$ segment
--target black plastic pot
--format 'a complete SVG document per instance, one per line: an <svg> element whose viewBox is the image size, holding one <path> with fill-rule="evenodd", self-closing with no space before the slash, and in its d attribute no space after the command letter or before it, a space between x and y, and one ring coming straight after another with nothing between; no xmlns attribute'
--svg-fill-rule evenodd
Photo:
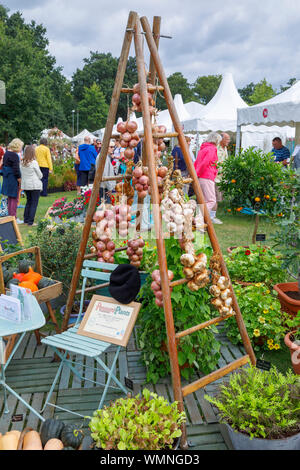
<svg viewBox="0 0 300 470"><path fill-rule="evenodd" d="M222 435L227 434L227 435L232 446L232 449L237 450L300 450L300 433L290 437L283 439L265 439L255 438L251 439L245 434L235 431L234 431L232 427L225 423L226 424L221 424L222 430Z"/></svg>

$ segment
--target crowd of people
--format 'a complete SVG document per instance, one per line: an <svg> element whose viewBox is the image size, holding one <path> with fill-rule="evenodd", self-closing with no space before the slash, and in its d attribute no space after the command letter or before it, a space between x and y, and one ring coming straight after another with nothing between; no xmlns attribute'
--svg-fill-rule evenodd
<svg viewBox="0 0 300 470"><path fill-rule="evenodd" d="M29 226L33 225L40 197L47 197L47 191L49 174L53 173L53 162L47 139L42 137L38 145L27 145L23 151L24 144L21 140L16 138L5 148L0 145L0 173L3 177L1 194L7 197L7 208L8 214L17 218L17 209L22 191L26 196L26 204L24 212L24 221L17 219L17 223L23 223ZM190 156L195 168L208 210L213 223L222 224L221 220L216 217L218 203L224 199L217 185L221 178L221 164L228 156L228 146L231 139L228 133L221 133L211 132L202 144L197 156L190 150ZM96 170L100 164L101 140L95 138L92 143L90 137L85 137L83 142L77 147L73 147L66 144L63 150L64 154L74 156L74 166L77 176L76 188L79 195L81 192L81 188L93 184ZM100 199L111 203L111 196L114 191L116 182L112 177L126 173L126 160L124 156L124 148L122 148L118 139L110 139L108 151L103 170L103 177L112 179L108 181L103 181L100 186ZM272 142L275 161L287 167L291 162L294 168L300 168L300 145L296 146L291 160L289 149L283 145L280 137L275 137ZM183 178L188 177L188 170L180 145L176 144L172 151L174 162L174 170L181 170ZM135 149L134 164L141 159L143 138ZM192 187L185 184L184 192L191 195ZM191 138L186 135L186 142L191 150Z"/></svg>

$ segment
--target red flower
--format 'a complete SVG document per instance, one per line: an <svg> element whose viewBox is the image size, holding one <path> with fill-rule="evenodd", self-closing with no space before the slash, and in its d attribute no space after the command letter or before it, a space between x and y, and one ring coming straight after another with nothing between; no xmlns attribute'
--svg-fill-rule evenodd
<svg viewBox="0 0 300 470"><path fill-rule="evenodd" d="M246 254L247 256L251 254L251 251L250 250L246 250L245 252L245 256Z"/></svg>

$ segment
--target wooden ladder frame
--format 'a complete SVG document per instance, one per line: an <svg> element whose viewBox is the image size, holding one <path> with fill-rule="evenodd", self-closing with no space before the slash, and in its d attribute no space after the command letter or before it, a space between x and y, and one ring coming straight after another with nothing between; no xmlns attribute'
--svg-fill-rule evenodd
<svg viewBox="0 0 300 470"><path fill-rule="evenodd" d="M148 165L152 199L154 225L163 297L165 318L174 397L180 411L184 410L184 397L215 381L249 362L256 365L256 359L236 298L216 234L207 208L194 166L190 157L188 148L164 70L158 52L158 45L160 34L160 17L154 17L152 32L147 17L139 18L136 12L130 12L127 25L121 54L105 130L100 156L100 163L96 172L94 183L85 221L82 238L75 266L62 327L63 330L67 329L71 309L75 295L82 291L75 291L78 283L83 260L91 257L85 253L103 174L109 143L116 118L116 114L122 88L131 43L134 38L144 129L143 154L143 163ZM168 277L168 269L162 227L159 192L158 188L154 154L152 128L147 91L147 80L145 68L142 33L145 36L150 53L150 83L154 84L156 73L158 77L173 124L175 131L172 135L177 137L182 150L185 162L192 181L198 204L203 208L203 215L212 247L215 254L219 255L222 275L229 279L236 321L246 351L246 355L214 372L182 388L180 370L178 361L177 344L180 338L227 319L229 316L216 318L178 333L175 332L170 287L188 282L183 279L170 283ZM182 433L181 448L187 448L186 426L182 426ZM141 213L136 221L138 229Z"/></svg>

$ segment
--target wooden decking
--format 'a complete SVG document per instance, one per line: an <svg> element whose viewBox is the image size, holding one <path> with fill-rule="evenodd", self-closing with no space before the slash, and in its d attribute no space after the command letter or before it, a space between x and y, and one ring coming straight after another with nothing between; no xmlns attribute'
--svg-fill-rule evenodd
<svg viewBox="0 0 300 470"><path fill-rule="evenodd" d="M58 366L58 362L53 362L53 352L50 348L43 345L37 346L35 337L32 332L25 337L8 368L6 372L7 383L20 394L35 409L40 411L45 400ZM205 393L212 395L216 393L218 384L227 378L218 381L190 395L185 398L185 408L187 416L187 426L188 439L194 450L226 450L228 447L225 442L218 422L216 410L204 398ZM53 394L52 400L57 406L74 411L84 416L90 416L98 406L100 400L102 388L87 380L81 381L75 377L67 369L64 370ZM122 382L127 375L134 383L134 394L138 392L145 387L173 401L173 392L170 378L166 378L155 385L145 383L146 379L146 370L139 361L140 353L136 344L136 333L135 330L130 339L127 349L120 353L117 365L117 375ZM39 430L40 422L37 417L26 408L11 394L8 399L10 414L3 414L3 395L0 389L0 433L13 429L20 430L27 426ZM245 354L244 350L233 345L224 336L218 335L218 339L221 343L221 356L218 366L222 367ZM65 421L83 424L87 428L88 420L53 407L47 406L43 414L44 418L56 416ZM94 372L94 359L85 359L84 379L95 379L101 382L105 381L105 371ZM107 397L107 403L115 398L123 396L122 392L112 390ZM111 364L114 346L112 346L105 355L106 364ZM12 422L12 416L23 414L23 421L17 422Z"/></svg>

